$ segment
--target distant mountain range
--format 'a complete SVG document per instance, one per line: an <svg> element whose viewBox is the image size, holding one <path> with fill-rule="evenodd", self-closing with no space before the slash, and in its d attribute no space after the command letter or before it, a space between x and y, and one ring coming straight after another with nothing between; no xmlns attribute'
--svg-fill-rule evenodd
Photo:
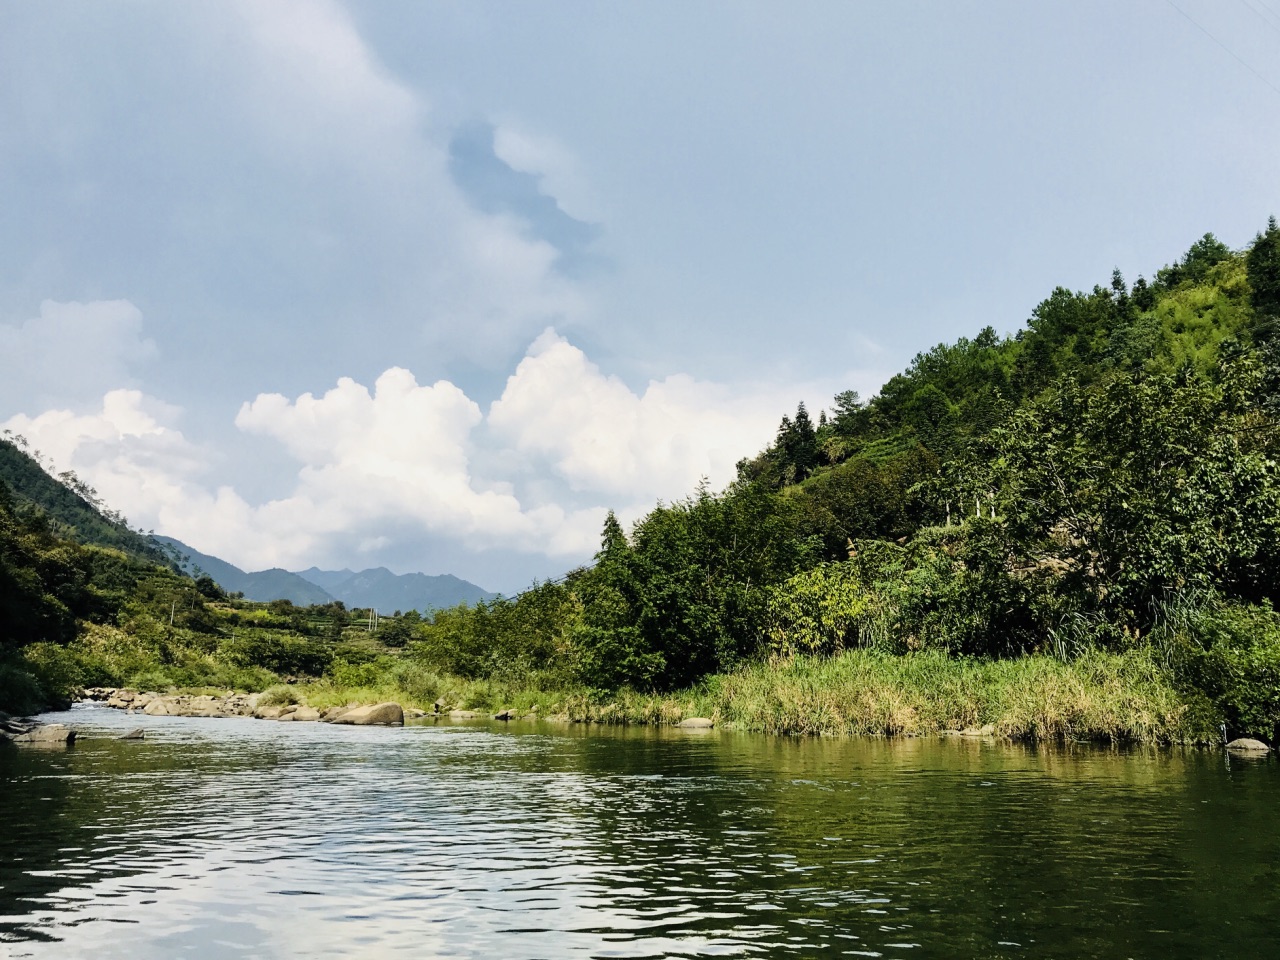
<svg viewBox="0 0 1280 960"><path fill-rule="evenodd" d="M339 599L349 608L372 607L384 613L415 609L423 612L491 599L498 595L452 575L431 576L420 573L397 575L383 567L356 572L350 570L326 571L313 567L297 573L278 568L249 573L218 558L200 552L173 538L154 536L155 540L173 551L181 568L190 575L207 574L226 591L242 593L248 599L262 601L286 599L298 605L324 604Z"/></svg>

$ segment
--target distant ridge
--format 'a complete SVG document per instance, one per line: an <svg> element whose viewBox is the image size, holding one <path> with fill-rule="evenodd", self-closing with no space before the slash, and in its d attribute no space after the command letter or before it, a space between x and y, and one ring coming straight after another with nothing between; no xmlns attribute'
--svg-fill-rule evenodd
<svg viewBox="0 0 1280 960"><path fill-rule="evenodd" d="M375 568L355 573L349 570L325 571L313 567L296 574L323 589L350 607L371 607L387 612L415 609L425 612L431 610L495 599L497 595L452 575L428 575L421 573L397 575L384 568Z"/></svg>
<svg viewBox="0 0 1280 960"><path fill-rule="evenodd" d="M208 575L226 591L243 593L246 599L261 601L286 599L298 605L325 604L335 598L318 586L288 571L278 568L255 572L246 572L231 564L216 557L202 553L173 538L154 535L155 541L172 549L182 570L190 576Z"/></svg>
<svg viewBox="0 0 1280 960"><path fill-rule="evenodd" d="M182 569L190 575L207 574L228 592L240 592L248 599L260 601L286 599L298 605L322 604L338 600L350 608L372 607L382 612L417 610L423 612L491 599L498 595L452 575L395 574L383 567L356 572L350 570L326 571L314 567L296 573L277 568L255 572L247 572L219 558L200 552L173 538L156 536L152 538L174 552Z"/></svg>

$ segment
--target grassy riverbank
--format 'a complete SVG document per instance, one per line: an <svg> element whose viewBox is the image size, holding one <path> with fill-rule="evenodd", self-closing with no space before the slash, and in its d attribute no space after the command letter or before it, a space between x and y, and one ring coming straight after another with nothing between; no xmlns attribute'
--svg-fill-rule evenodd
<svg viewBox="0 0 1280 960"><path fill-rule="evenodd" d="M745 730L784 735L918 735L991 726L997 736L1032 739L1085 739L1110 741L1179 742L1212 740L1217 737L1216 718L1206 705L1179 692L1169 677L1146 653L1104 654L1094 652L1067 664L1043 655L998 661L951 658L937 651L899 656L857 651L830 658L801 657L781 663L752 665L728 674L714 676L694 689L662 698L626 692L602 702L579 696L568 704L571 717L598 722L663 723L698 714Z"/></svg>
<svg viewBox="0 0 1280 960"><path fill-rule="evenodd" d="M1204 699L1182 692L1147 652L1091 653L1067 664L1044 655L997 661L953 658L934 651L898 656L855 650L833 658L800 657L782 662L752 664L732 673L713 676L693 688L662 695L623 690L610 693L538 682L470 681L436 672L407 660L378 664L312 681L270 686L263 695L269 702L300 702L320 709L341 704L395 701L430 712L436 703L486 714L506 709L587 723L649 725L671 724L693 716L708 717L723 727L770 734L807 736L920 735L983 729L995 736L1019 739L1165 743L1215 741L1218 717ZM214 687L199 687L185 692L214 692Z"/></svg>

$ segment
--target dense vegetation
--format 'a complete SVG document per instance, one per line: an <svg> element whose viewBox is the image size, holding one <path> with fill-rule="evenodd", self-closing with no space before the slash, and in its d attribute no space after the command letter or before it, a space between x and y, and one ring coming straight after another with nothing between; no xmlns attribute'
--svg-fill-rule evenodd
<svg viewBox="0 0 1280 960"><path fill-rule="evenodd" d="M1273 219L1246 251L1232 251L1208 234L1171 265L1129 285L1119 273L1090 292L1053 291L1016 335L1002 338L992 328L921 354L867 402L847 391L814 420L803 405L782 420L774 444L738 465L738 479L721 493L702 488L683 501L660 505L627 532L610 514L594 564L513 597L389 622L376 637L343 623L346 611L249 611L172 574L57 540L50 525L2 501L4 575L21 586L9 648L27 644L23 669L73 682L137 679L180 683L265 684L281 672L322 677L333 687L394 687L420 698L466 689L475 701L542 694L583 718L651 719L700 706L757 728L784 731L915 730L1008 716L1007 731L1065 735L1083 730L1162 739L1208 735L1223 721L1232 731L1272 738L1280 718L1280 450L1280 230ZM1038 690L1040 714L1013 708ZM1074 703L1055 720L1046 702ZM1113 702L1090 701L1090 691L1114 691ZM1119 703L1128 715L1094 721ZM141 651L128 668L122 649Z"/></svg>

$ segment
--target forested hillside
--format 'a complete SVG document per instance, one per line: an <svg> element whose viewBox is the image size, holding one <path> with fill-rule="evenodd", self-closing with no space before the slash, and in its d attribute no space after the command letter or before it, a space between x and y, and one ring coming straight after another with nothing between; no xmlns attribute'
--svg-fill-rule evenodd
<svg viewBox="0 0 1280 960"><path fill-rule="evenodd" d="M1012 337L991 328L923 353L868 401L846 391L814 419L803 405L781 420L775 443L740 463L736 482L655 509L627 531L609 514L594 564L524 593L365 627L338 604L310 610L279 604L259 614L228 602L210 580L200 585L110 551L75 546L56 534L83 529L75 520L23 511L11 495L0 501L0 592L9 651L30 643L17 669L33 669L47 688L91 682L266 684L283 672L430 698L445 690L570 691L591 717L666 716L661 705L629 713L601 705L683 689L726 698L729 690L765 690L744 717L762 730L896 730L963 721L1029 694L1048 678L1084 697L1092 684L1107 697L1095 720L1046 721L1044 712L1005 724L1014 732L1120 736L1201 737L1219 726L1272 738L1280 716L1280 336L1280 230L1273 219L1245 251L1232 251L1208 234L1174 262L1131 284L1117 273L1089 292L1054 290ZM855 702L871 704L874 678L887 692L857 723L831 720ZM966 700L976 679L992 685L984 708ZM1149 722L1153 702L1173 703L1160 723Z"/></svg>
<svg viewBox="0 0 1280 960"><path fill-rule="evenodd" d="M81 544L114 548L136 558L172 566L172 558L146 535L131 528L124 517L106 507L95 490L83 482L72 472L64 472L57 478L50 476L41 464L38 453L29 452L24 438L7 433L0 441L0 480L8 489L14 508L22 512L34 512L42 515L56 534Z"/></svg>
<svg viewBox="0 0 1280 960"><path fill-rule="evenodd" d="M660 506L627 532L610 516L595 566L507 601L441 613L423 628L420 654L450 670L477 676L521 662L569 672L592 686L672 689L759 658L835 654L854 647L896 653L933 649L955 656L1011 657L1039 653L1067 660L1091 651L1147 650L1225 712L1231 723L1269 734L1280 714L1280 627L1272 610L1280 588L1280 486L1276 411L1280 373L1280 233L1273 219L1247 251L1233 251L1207 234L1175 262L1129 284L1119 273L1088 292L1052 291L1015 335L1002 338L993 328L922 353L868 402L844 392L815 421L804 406L782 419L775 444L739 464L739 479L721 494L703 488L682 502Z"/></svg>

